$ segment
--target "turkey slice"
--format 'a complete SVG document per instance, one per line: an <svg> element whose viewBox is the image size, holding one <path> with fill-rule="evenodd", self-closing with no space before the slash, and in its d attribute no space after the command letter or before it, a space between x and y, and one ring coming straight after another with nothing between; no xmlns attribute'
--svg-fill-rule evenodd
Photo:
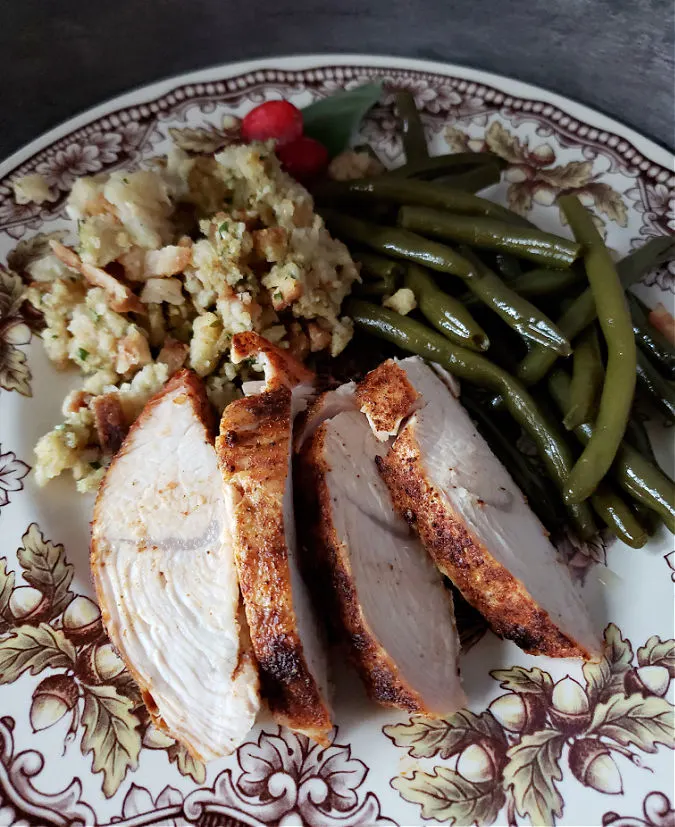
<svg viewBox="0 0 675 827"><path fill-rule="evenodd" d="M276 720L323 743L333 726L327 702L327 661L306 586L301 576L296 546L292 480L290 469L293 418L305 406L312 389L313 374L285 353L254 333L236 334L231 345L233 362L253 358L264 366L265 387L250 386L254 393L230 404L223 413L217 445L218 458L225 485L235 549L235 554L253 648L259 665L263 691Z"/></svg>
<svg viewBox="0 0 675 827"><path fill-rule="evenodd" d="M400 397L402 378L421 399L421 408L412 414L398 434L390 451L376 460L399 513L415 527L440 570L449 577L468 601L484 615L495 631L533 654L594 659L600 655L602 648L583 601L548 538L547 532L528 506L523 495L474 426L464 408L434 372L417 356L397 362L390 360L376 369L364 385L373 389L367 404L379 410L380 421L387 422L388 386ZM401 412L397 405L388 420L396 422ZM381 380L383 375L396 377L390 384Z"/></svg>
<svg viewBox="0 0 675 827"><path fill-rule="evenodd" d="M313 431L306 440L297 459L296 490L302 501L304 552L317 561L317 602L327 607L331 627L336 627L372 698L384 705L434 716L450 715L465 704L466 698L461 687L458 664L460 645L455 625L451 593L444 587L442 576L403 519L395 513L388 490L378 473L375 459L387 453L388 446L377 441L365 416L356 409L355 386L351 383L321 396L311 411ZM325 421L316 422L322 413Z"/></svg>
<svg viewBox="0 0 675 827"><path fill-rule="evenodd" d="M91 567L107 633L139 686L154 723L183 743L194 756L207 760L231 753L243 740L254 723L259 707L259 683L245 625L223 490L215 454L208 403L200 380L190 371L181 371L150 401L132 427L108 471L97 498L92 526Z"/></svg>

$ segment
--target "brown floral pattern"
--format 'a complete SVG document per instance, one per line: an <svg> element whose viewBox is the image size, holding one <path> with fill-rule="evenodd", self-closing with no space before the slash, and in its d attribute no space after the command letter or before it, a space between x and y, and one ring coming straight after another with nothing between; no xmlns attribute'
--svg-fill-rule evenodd
<svg viewBox="0 0 675 827"><path fill-rule="evenodd" d="M20 277L0 266L0 387L8 391L14 390L25 396L31 396L31 374L25 354L20 348L30 342L31 336L30 328L20 313L20 308L23 301L23 284Z"/></svg>
<svg viewBox="0 0 675 827"><path fill-rule="evenodd" d="M65 743L79 736L82 755L91 755L92 772L102 774L102 791L107 798L114 795L130 770L136 769L141 748L164 749L181 774L190 776L197 782L205 781L205 768L172 739L153 730L136 686L106 637L98 608L92 600L71 590L74 568L67 560L63 546L46 539L36 523L32 523L24 534L16 556L26 585L17 583L16 573L9 569L5 558L0 559L0 686L12 683L25 674L45 676L33 690L29 716L33 732L44 731L65 719L70 722Z"/></svg>
<svg viewBox="0 0 675 827"><path fill-rule="evenodd" d="M603 815L602 823L603 827L640 827L671 827L675 822L675 811L671 806L670 799L663 793L655 791L645 797L643 804L643 818L623 817L614 812L608 812Z"/></svg>
<svg viewBox="0 0 675 827"><path fill-rule="evenodd" d="M23 480L30 470L30 466L18 459L13 452L2 452L2 446L0 443L0 509L10 503L10 493L18 492L23 489Z"/></svg>
<svg viewBox="0 0 675 827"><path fill-rule="evenodd" d="M537 667L530 669L518 666L489 673L506 692L498 697L479 715L465 709L438 722L412 715L409 723L385 726L383 733L415 759L437 758L450 763L435 765L431 773L419 770L393 777L391 784L407 800L420 806L422 818L453 824L493 824L505 806L509 825L516 825L518 818L528 818L533 825L554 825L563 814L564 803L557 784L563 780L563 755L570 773L581 784L605 795L616 795L625 791L620 762L627 761L639 767L644 765L638 751L653 755L660 745L675 750L675 709L665 697L675 673L675 641L653 636L635 651L616 625L610 624L605 631L606 654L600 663L583 665L583 685L569 676L555 682L550 674Z"/></svg>

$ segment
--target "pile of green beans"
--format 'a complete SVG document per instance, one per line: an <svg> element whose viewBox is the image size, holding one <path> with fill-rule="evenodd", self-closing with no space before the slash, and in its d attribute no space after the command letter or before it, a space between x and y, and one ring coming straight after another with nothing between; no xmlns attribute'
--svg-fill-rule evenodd
<svg viewBox="0 0 675 827"><path fill-rule="evenodd" d="M651 269L675 256L675 238L654 238L615 265L589 214L574 195L557 199L573 234L574 241L541 230L508 209L474 193L498 180L503 162L488 153L461 153L430 158L411 95L404 93L397 96L407 163L376 177L319 184L314 195L331 232L346 243L361 266L362 282L343 308L357 328L443 366L468 385L461 396L484 434L550 531L559 526L562 514L582 539L597 532L594 516L630 547L640 548L661 522L675 534L675 485L657 464L635 407L637 394L671 422L675 420L675 347L649 322L649 310L627 289ZM549 478L540 486L503 431L504 417L512 419L510 430L521 428L533 440ZM411 291L417 305L407 317L374 302L401 289ZM385 223L354 216L352 206L363 216L383 215ZM568 357L571 376L555 363ZM545 308L560 313L553 322Z"/></svg>

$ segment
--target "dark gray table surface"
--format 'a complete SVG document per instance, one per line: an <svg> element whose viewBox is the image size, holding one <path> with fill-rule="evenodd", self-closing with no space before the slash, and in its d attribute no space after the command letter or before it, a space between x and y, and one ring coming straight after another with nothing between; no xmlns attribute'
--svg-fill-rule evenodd
<svg viewBox="0 0 675 827"><path fill-rule="evenodd" d="M0 159L44 131L81 110L134 87L181 72L230 61L281 54L337 51L404 55L465 64L529 81L576 99L613 116L671 149L675 144L674 105L674 0L437 0L295 0L63 0L0 0Z"/></svg>

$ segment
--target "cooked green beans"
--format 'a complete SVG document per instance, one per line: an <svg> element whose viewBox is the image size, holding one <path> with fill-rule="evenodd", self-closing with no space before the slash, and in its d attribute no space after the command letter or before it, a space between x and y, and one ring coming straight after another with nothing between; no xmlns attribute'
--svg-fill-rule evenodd
<svg viewBox="0 0 675 827"><path fill-rule="evenodd" d="M403 273L403 267L400 263L368 251L359 249L352 251L352 257L362 265L362 274L377 278L393 277L400 277Z"/></svg>
<svg viewBox="0 0 675 827"><path fill-rule="evenodd" d="M434 178L460 171L464 172L479 166L490 164L502 169L506 166L506 162L498 156L487 152L480 153L464 152L436 156L405 164L385 173L388 176L400 178L418 177L427 178Z"/></svg>
<svg viewBox="0 0 675 827"><path fill-rule="evenodd" d="M499 273L509 284L522 275L522 271L521 264L518 258L508 253L500 252L495 255L496 262Z"/></svg>
<svg viewBox="0 0 675 827"><path fill-rule="evenodd" d="M665 237L651 239L642 247L627 256L618 263L616 268L623 287L626 288L635 282L648 270L665 261L675 253L675 240ZM561 315L557 322L558 326L571 342L596 319L597 313L593 293L590 287L578 296ZM542 379L555 363L557 356L554 352L540 347L534 347L521 363L516 374L527 385L534 384Z"/></svg>
<svg viewBox="0 0 675 827"><path fill-rule="evenodd" d="M403 285L413 291L420 310L427 320L438 330L455 343L475 351L484 351L489 348L490 342L485 332L475 321L467 309L456 299L448 295L438 288L432 277L423 268L411 263L407 268Z"/></svg>
<svg viewBox="0 0 675 827"><path fill-rule="evenodd" d="M551 477L562 490L573 462L571 453L564 439L540 412L534 401L520 383L483 356L455 345L418 322L382 307L358 300L348 300L345 304L345 311L358 327L403 349L439 363L460 378L477 385L490 388L501 394L510 413L531 437ZM595 528L590 510L586 503L567 505L567 510L580 535L587 538L593 535Z"/></svg>
<svg viewBox="0 0 675 827"><path fill-rule="evenodd" d="M594 511L607 527L625 544L636 549L644 546L648 539L648 535L629 506L625 503L610 484L602 480L590 498Z"/></svg>
<svg viewBox="0 0 675 827"><path fill-rule="evenodd" d="M385 201L401 205L420 205L444 209L458 214L493 217L508 220L510 212L501 206L468 192L456 189L449 186L413 179L401 179L384 176L369 177L346 182L330 181L317 188L314 193L319 201L339 201L347 198L371 201Z"/></svg>
<svg viewBox="0 0 675 827"><path fill-rule="evenodd" d="M408 260L437 271L449 273L464 278L470 277L473 273L472 265L456 252L445 245L425 239L413 233L397 228L384 227L330 210L320 210L328 225L339 237L363 244L371 249L398 259Z"/></svg>
<svg viewBox="0 0 675 827"><path fill-rule="evenodd" d="M463 391L460 400L470 413L471 417L497 457L526 497L530 506L549 532L553 532L561 522L559 511L556 507L556 501L550 488L550 481L534 471L521 452L477 401ZM562 501L559 506L562 510Z"/></svg>
<svg viewBox="0 0 675 827"><path fill-rule="evenodd" d="M473 276L466 280L468 289L525 339L553 349L561 355L568 355L571 351L570 343L552 321L541 311L525 299L519 296L467 248L461 247L460 252L473 268Z"/></svg>
<svg viewBox="0 0 675 827"><path fill-rule="evenodd" d="M653 326L648 319L649 310L630 290L626 294L633 323L633 329L638 345L660 371L668 379L675 379L675 348L662 332Z"/></svg>
<svg viewBox="0 0 675 827"><path fill-rule="evenodd" d="M408 90L399 90L396 94L396 105L402 124L402 138L406 162L416 162L425 160L429 158L428 148L420 115L417 109L413 95Z"/></svg>
<svg viewBox="0 0 675 827"><path fill-rule="evenodd" d="M589 497L610 468L624 435L633 401L636 378L636 349L631 320L622 285L610 255L589 214L575 196L562 196L558 202L577 240L584 245L584 260L607 350L606 372L593 436L572 469L564 493L566 501L578 503Z"/></svg>
<svg viewBox="0 0 675 827"><path fill-rule="evenodd" d="M397 289L397 278L394 274L390 274L374 281L370 280L361 282L355 286L353 291L355 295L364 296L379 296L392 295Z"/></svg>
<svg viewBox="0 0 675 827"><path fill-rule="evenodd" d="M658 514L671 532L675 535L675 484L657 466L653 464L624 439L611 468L611 474L621 488L625 491L638 503L649 508ZM561 411L566 410L568 403L570 379L564 371L556 369L548 376L548 390ZM582 445L586 445L595 432L595 425L587 422L575 429L574 433Z"/></svg>
<svg viewBox="0 0 675 827"><path fill-rule="evenodd" d="M675 422L675 387L659 374L657 370L642 352L637 352L637 379L639 387L647 396L658 410L671 422Z"/></svg>
<svg viewBox="0 0 675 827"><path fill-rule="evenodd" d="M572 430L582 423L595 420L597 412L597 405L604 377L604 370L599 341L595 327L589 327L580 337L574 348L573 359L573 368L569 407L564 417L563 424L567 430Z"/></svg>
<svg viewBox="0 0 675 827"><path fill-rule="evenodd" d="M444 185L451 187L456 190L461 190L467 192L475 193L500 182L501 176L501 170L495 163L490 164L482 164L475 167L464 172L442 177L438 180Z"/></svg>
<svg viewBox="0 0 675 827"><path fill-rule="evenodd" d="M568 269L534 269L524 273L510 281L511 288L520 295L528 297L546 296L562 292L582 282L585 278L585 274L579 268L573 267Z"/></svg>
<svg viewBox="0 0 675 827"><path fill-rule="evenodd" d="M648 433L642 421L633 415L629 420L626 431L625 440L651 462L658 465Z"/></svg>
<svg viewBox="0 0 675 827"><path fill-rule="evenodd" d="M445 213L431 208L416 206L405 206L400 209L398 222L401 227L422 234L462 243L481 248L507 252L552 267L569 267L578 256L581 248L578 244L539 230L516 226L489 217L470 217Z"/></svg>

